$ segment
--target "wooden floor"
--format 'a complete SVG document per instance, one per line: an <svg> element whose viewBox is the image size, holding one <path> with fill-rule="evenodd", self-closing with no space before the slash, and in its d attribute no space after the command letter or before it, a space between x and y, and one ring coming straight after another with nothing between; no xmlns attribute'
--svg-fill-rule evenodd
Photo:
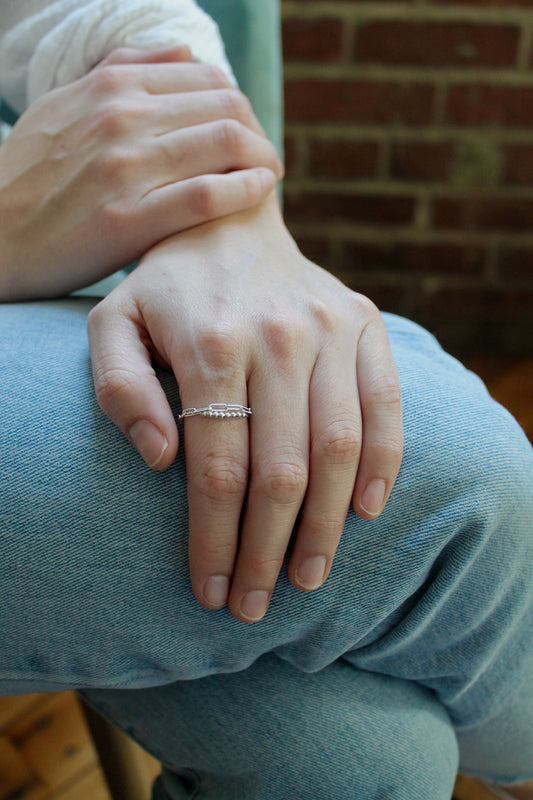
<svg viewBox="0 0 533 800"><path fill-rule="evenodd" d="M75 694L68 692L58 694L30 695L13 698L0 698L0 800L111 800L103 778L89 734ZM496 358L477 358L466 363L486 381L492 394L515 415L533 443L533 359L504 360ZM456 787L456 800L489 800L494 796L472 781L461 778ZM158 773L158 764L146 755L146 768L151 777Z"/></svg>

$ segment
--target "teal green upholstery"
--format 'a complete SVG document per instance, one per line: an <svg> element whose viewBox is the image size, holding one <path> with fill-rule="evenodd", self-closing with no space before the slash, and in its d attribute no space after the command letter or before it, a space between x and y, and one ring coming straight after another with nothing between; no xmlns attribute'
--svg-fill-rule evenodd
<svg viewBox="0 0 533 800"><path fill-rule="evenodd" d="M251 101L257 115L270 138L282 153L282 122L283 116L282 93L282 68L279 0L199 0L199 4L218 22L226 48L227 54L241 88Z"/></svg>

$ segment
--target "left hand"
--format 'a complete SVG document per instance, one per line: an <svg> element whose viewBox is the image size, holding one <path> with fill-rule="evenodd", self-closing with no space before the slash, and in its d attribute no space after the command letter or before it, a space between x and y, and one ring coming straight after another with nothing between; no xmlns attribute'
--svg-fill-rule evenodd
<svg viewBox="0 0 533 800"><path fill-rule="evenodd" d="M302 514L289 566L289 576L294 586L308 590L319 588L328 575L351 501L358 515L370 521L379 515L394 484L402 456L401 391L382 318L373 304L303 257L286 231L273 196L261 206L167 239L146 255L134 272L89 314L89 336L96 392L100 405L154 469L166 469L175 458L179 441L172 413L152 366L154 360L175 373L184 409L222 402L250 405L254 411L250 421L191 418L184 419L190 519L190 560L192 587L199 602L207 608L219 608L227 602L234 617L250 623L264 616L300 510Z"/></svg>

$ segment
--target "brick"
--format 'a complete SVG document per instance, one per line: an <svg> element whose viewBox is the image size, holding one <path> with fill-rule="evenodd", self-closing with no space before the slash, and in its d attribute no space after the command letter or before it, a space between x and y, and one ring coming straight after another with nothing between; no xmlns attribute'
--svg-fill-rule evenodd
<svg viewBox="0 0 533 800"><path fill-rule="evenodd" d="M336 2L344 2L351 5L364 4L362 3L368 4L369 0L336 0ZM307 8L313 7L316 4L311 0L294 0ZM372 5L376 2L390 3L390 0L372 0ZM418 0L402 0L409 5L411 5ZM320 0L320 4L322 4L324 0Z"/></svg>
<svg viewBox="0 0 533 800"><path fill-rule="evenodd" d="M384 123L402 123L408 125L419 125L431 122L434 100L434 87L426 83L414 84L386 81L382 82L351 79L288 79L285 84L285 112L288 121L313 122L326 121L335 122Z"/></svg>
<svg viewBox="0 0 533 800"><path fill-rule="evenodd" d="M432 201L432 217L434 227L440 229L451 229L489 231L530 232L533 228L533 199L518 197L484 196L470 197L447 197L437 198Z"/></svg>
<svg viewBox="0 0 533 800"><path fill-rule="evenodd" d="M508 184L514 184L525 185L533 183L533 143L529 144L509 144L505 146L504 151L503 181Z"/></svg>
<svg viewBox="0 0 533 800"><path fill-rule="evenodd" d="M520 28L515 25L495 25L467 23L382 21L360 24L356 31L355 48L357 62L405 65L432 66L511 67L516 63L520 34Z"/></svg>
<svg viewBox="0 0 533 800"><path fill-rule="evenodd" d="M509 8L514 6L518 7L523 6L531 7L531 0L431 0L434 5L468 5L490 7L500 7Z"/></svg>
<svg viewBox="0 0 533 800"><path fill-rule="evenodd" d="M383 271L419 275L480 275L484 268L486 254L484 247L465 244L421 243L377 243L348 242L344 244L341 263L344 269L365 270L375 272Z"/></svg>
<svg viewBox="0 0 533 800"><path fill-rule="evenodd" d="M291 17L284 20L282 28L283 55L285 60L300 61L325 62L336 61L340 59L342 51L343 25L341 19L325 18L308 20Z"/></svg>
<svg viewBox="0 0 533 800"><path fill-rule="evenodd" d="M330 266L331 258L331 240L324 236L316 236L308 234L293 234L297 244L302 253L310 260L326 268Z"/></svg>
<svg viewBox="0 0 533 800"><path fill-rule="evenodd" d="M451 86L448 95L446 117L448 121L456 124L477 125L496 124L504 126L523 126L530 127L533 123L533 86L508 86L484 84Z"/></svg>
<svg viewBox="0 0 533 800"><path fill-rule="evenodd" d="M351 193L342 194L338 193L323 193L315 192L299 193L285 192L285 214L288 221L312 221L317 222L342 221L399 225L409 223L413 220L415 204L414 198L410 196L398 196Z"/></svg>
<svg viewBox="0 0 533 800"><path fill-rule="evenodd" d="M353 290L365 295L373 301L381 311L385 311L402 315L406 315L410 300L409 296L410 292L410 288L402 284L399 280L386 285L383 281L373 280L364 275L361 275L354 272L351 276L343 273L338 274L342 281Z"/></svg>
<svg viewBox="0 0 533 800"><path fill-rule="evenodd" d="M533 309L533 293L519 290L511 290L499 287L494 289L462 287L455 289L444 288L438 291L428 293L424 298L422 306L423 310L435 317L452 314L460 317L469 316L473 319L484 320L501 323L510 320L517 322L530 322Z"/></svg>
<svg viewBox="0 0 533 800"><path fill-rule="evenodd" d="M311 141L310 150L310 175L317 177L336 179L349 179L376 176L380 146L378 142L369 140L359 141L332 139Z"/></svg>
<svg viewBox="0 0 533 800"><path fill-rule="evenodd" d="M391 177L403 180L430 181L448 181L453 165L454 147L451 142L406 141L394 143L392 150L390 170Z"/></svg>
<svg viewBox="0 0 533 800"><path fill-rule="evenodd" d="M284 160L286 177L290 177L300 173L300 160L297 143L293 137L286 136L284 140Z"/></svg>
<svg viewBox="0 0 533 800"><path fill-rule="evenodd" d="M533 248L517 247L508 247L501 250L498 257L498 266L500 275L506 278L533 281ZM532 316L533 314L533 301L532 303Z"/></svg>
<svg viewBox="0 0 533 800"><path fill-rule="evenodd" d="M531 354L530 320L533 297L522 292L505 292L500 289L489 290L462 287L454 290L448 289L430 293L419 293L409 312L409 316L433 332L445 348L458 355L487 353L496 354Z"/></svg>

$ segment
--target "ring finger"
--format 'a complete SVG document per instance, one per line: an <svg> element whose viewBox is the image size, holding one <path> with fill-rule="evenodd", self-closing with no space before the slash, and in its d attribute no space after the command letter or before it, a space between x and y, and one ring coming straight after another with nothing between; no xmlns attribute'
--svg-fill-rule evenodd
<svg viewBox="0 0 533 800"><path fill-rule="evenodd" d="M325 348L314 369L310 387L310 421L311 441L309 486L289 568L289 578L296 587L307 590L315 590L326 580L342 533L352 497L361 448L362 429L356 383L355 364L355 351L347 345L346 352L334 352ZM331 393L331 386L335 386L335 397Z"/></svg>

